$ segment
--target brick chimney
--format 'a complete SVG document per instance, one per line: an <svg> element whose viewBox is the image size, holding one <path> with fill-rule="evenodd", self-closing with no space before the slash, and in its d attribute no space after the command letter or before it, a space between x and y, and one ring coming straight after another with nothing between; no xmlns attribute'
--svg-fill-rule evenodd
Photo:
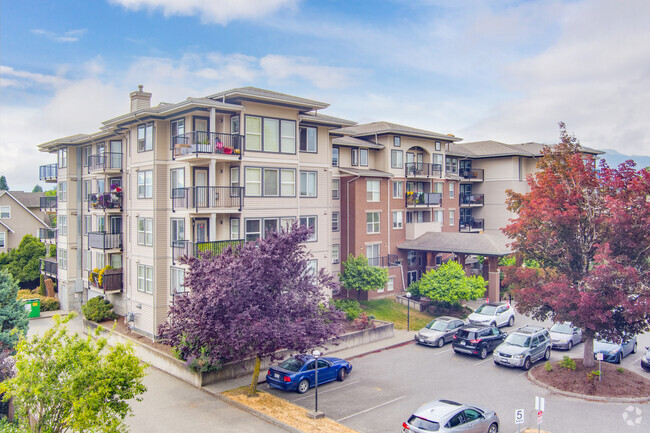
<svg viewBox="0 0 650 433"><path fill-rule="evenodd" d="M130 94L131 102L131 113L141 109L148 108L151 106L151 98L152 94L147 92L143 92L143 85L138 85L138 90L133 92Z"/></svg>

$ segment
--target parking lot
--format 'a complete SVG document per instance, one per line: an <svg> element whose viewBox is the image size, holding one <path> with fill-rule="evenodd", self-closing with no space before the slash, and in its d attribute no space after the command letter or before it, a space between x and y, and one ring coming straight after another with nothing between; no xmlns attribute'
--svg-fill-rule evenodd
<svg viewBox="0 0 650 433"><path fill-rule="evenodd" d="M501 421L500 432L518 432L514 419L515 409L525 409L525 424L521 427L537 427L537 415L534 409L535 395L546 398L542 429L553 433L644 432L650 431L650 404L640 404L595 402L555 395L529 382L524 371L494 365L491 355L485 360L474 357L455 354L449 343L441 349L410 344L353 359L353 371L345 382L333 382L319 387L319 409L329 417L361 432L401 432L401 425L416 408L431 400L444 398L486 407L496 411ZM638 337L638 352L625 358L621 366L650 378L650 373L641 370L640 360L650 342L650 333ZM271 389L271 393L309 409L314 409L314 388L305 394L289 393ZM559 360L567 353L574 357L581 357L585 345L579 344L570 351L553 351L551 361ZM525 324L540 324L518 314L515 328L502 328L508 331Z"/></svg>

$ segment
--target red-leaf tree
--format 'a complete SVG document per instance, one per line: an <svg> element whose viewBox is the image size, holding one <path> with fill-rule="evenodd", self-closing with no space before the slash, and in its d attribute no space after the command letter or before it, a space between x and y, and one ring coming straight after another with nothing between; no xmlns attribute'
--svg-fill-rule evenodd
<svg viewBox="0 0 650 433"><path fill-rule="evenodd" d="M650 245L650 173L647 169L636 171L632 160L620 165L618 169L610 169L602 160L598 171L592 156L585 154L576 138L567 134L564 123L560 123L561 143L544 149L538 164L539 171L528 177L530 192L523 194L507 190L507 207L518 215L502 231L513 240L513 246L525 259L533 259L540 263L541 269L510 267L504 269L506 277L503 283L514 285L518 301L517 310L541 320L568 321L581 328L585 339L583 363L588 367L594 367L593 340L595 336L619 341L627 335L650 329L650 263L648 253Z"/></svg>
<svg viewBox="0 0 650 433"><path fill-rule="evenodd" d="M187 260L189 268L185 278L185 287L189 288L189 293L179 297L169 311L169 321L159 327L160 336L172 345L180 356L192 367L205 370L216 368L223 363L255 357L255 367L249 395L255 395L262 357L268 356L272 359L277 359L275 352L281 348L302 352L319 345L342 332L337 320L342 314L327 304L324 292L336 288L337 284L330 275L321 270L315 274L308 267L309 254L302 243L310 237L310 228L295 225L292 229L267 233L264 239L246 243L232 251L229 247L223 254L213 257L207 256Z"/></svg>

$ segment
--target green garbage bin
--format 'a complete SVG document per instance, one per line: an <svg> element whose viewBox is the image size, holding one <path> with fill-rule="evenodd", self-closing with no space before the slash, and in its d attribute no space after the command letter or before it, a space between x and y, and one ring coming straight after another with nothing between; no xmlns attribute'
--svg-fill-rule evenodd
<svg viewBox="0 0 650 433"><path fill-rule="evenodd" d="M25 308L29 314L28 317L31 318L40 317L40 299L26 299L25 302Z"/></svg>

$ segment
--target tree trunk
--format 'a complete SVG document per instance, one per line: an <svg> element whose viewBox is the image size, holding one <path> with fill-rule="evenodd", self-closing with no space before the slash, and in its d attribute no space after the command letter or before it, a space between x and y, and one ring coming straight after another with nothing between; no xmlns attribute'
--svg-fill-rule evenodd
<svg viewBox="0 0 650 433"><path fill-rule="evenodd" d="M253 376L249 390L248 395L248 397L252 397L256 396L257 386L259 375L261 363L261 360L259 356L256 356L254 369Z"/></svg>
<svg viewBox="0 0 650 433"><path fill-rule="evenodd" d="M584 349L583 358L583 365L588 368L593 368L596 364L594 355L593 344L594 332L589 330L583 330Z"/></svg>

